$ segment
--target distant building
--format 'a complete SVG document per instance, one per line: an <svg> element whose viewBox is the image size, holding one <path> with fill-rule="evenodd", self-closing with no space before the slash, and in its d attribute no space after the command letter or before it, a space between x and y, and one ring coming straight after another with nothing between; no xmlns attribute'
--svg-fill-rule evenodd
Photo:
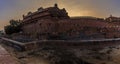
<svg viewBox="0 0 120 64"><path fill-rule="evenodd" d="M106 22L105 21L104 19L93 17L85 16L87 17L69 17L67 12L66 12L65 8L61 9L59 9L57 4L55 4L54 7L45 8L45 9L41 7L38 10L38 11L31 13L33 12L29 12L27 16L23 15L23 19L22 23L23 25L22 27L23 33L32 37L35 37L43 39L48 39L52 37L54 38L58 37L67 38L72 38L70 39L77 38L87 38L91 36L94 38L101 37L101 38L108 37L118 37L118 34L117 36L115 35L110 36L110 33L113 33L116 29L113 27L109 27L111 26L112 26L112 25Z"/></svg>
<svg viewBox="0 0 120 64"><path fill-rule="evenodd" d="M110 15L111 16L105 19L108 23L109 22L117 25L120 25L120 17L117 17Z"/></svg>
<svg viewBox="0 0 120 64"><path fill-rule="evenodd" d="M111 15L109 15L111 16L107 18L104 20L111 22L116 22L120 21L120 17L115 17Z"/></svg>

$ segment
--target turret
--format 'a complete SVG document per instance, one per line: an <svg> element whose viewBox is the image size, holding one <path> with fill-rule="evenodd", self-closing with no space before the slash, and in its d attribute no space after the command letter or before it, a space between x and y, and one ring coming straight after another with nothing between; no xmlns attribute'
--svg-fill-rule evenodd
<svg viewBox="0 0 120 64"><path fill-rule="evenodd" d="M56 4L55 2L54 7L56 7L57 9L58 5L57 2Z"/></svg>
<svg viewBox="0 0 120 64"><path fill-rule="evenodd" d="M43 11L43 7L41 7L39 8L38 9L39 12Z"/></svg>
<svg viewBox="0 0 120 64"><path fill-rule="evenodd" d="M23 18L25 18L25 15L23 15Z"/></svg>

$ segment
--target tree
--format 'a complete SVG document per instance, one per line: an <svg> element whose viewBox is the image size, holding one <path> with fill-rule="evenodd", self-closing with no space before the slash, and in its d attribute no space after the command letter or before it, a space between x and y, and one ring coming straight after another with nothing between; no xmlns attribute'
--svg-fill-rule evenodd
<svg viewBox="0 0 120 64"><path fill-rule="evenodd" d="M13 20L13 19L8 22L11 24L4 27L5 33L11 35L9 34L17 33L21 31L21 22L17 20Z"/></svg>
<svg viewBox="0 0 120 64"><path fill-rule="evenodd" d="M21 22L17 20L13 20L13 19L9 21L10 25L13 26L20 26L21 24Z"/></svg>

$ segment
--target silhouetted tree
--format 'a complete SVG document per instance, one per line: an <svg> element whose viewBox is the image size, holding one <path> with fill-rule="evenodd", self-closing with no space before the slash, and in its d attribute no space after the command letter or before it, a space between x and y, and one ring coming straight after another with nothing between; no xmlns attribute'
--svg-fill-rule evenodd
<svg viewBox="0 0 120 64"><path fill-rule="evenodd" d="M13 20L13 19L8 22L11 24L4 27L5 33L11 35L9 34L17 33L21 31L21 22L17 20Z"/></svg>

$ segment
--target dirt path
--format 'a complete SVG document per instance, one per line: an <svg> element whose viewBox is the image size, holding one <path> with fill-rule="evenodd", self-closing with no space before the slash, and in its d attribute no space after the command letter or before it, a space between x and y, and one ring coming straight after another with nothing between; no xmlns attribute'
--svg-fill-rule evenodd
<svg viewBox="0 0 120 64"><path fill-rule="evenodd" d="M7 50L0 45L0 64L19 64L15 57L13 56L9 53L7 52L9 51L5 51Z"/></svg>

